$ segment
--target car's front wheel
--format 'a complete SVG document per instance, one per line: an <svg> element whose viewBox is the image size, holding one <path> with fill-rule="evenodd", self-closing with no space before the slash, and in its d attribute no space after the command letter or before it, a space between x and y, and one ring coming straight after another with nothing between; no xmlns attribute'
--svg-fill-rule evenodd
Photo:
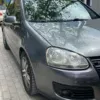
<svg viewBox="0 0 100 100"><path fill-rule="evenodd" d="M37 89L36 85L35 78L32 68L32 66L31 66L29 61L28 58L24 52L21 54L21 69L22 77L25 89L28 94L32 96L37 94Z"/></svg>

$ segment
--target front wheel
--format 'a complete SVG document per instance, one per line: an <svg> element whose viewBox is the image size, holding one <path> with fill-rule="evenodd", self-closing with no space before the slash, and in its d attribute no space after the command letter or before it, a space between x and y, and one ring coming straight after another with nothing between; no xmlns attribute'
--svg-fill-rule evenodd
<svg viewBox="0 0 100 100"><path fill-rule="evenodd" d="M22 77L25 89L28 94L32 96L37 94L37 89L36 85L35 78L32 68L28 59L25 53L23 52L21 55L21 69Z"/></svg>

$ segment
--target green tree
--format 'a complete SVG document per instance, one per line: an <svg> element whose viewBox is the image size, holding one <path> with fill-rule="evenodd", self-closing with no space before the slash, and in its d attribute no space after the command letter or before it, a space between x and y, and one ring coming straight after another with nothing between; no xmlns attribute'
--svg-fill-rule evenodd
<svg viewBox="0 0 100 100"><path fill-rule="evenodd" d="M33 20L49 20L47 19L51 20L49 19L55 19L56 16L60 16L61 14L60 15L61 10L65 9L66 7L72 3L74 2L71 0L28 0L25 2L25 6L26 16L27 18ZM60 4L61 8L62 9L58 9Z"/></svg>
<svg viewBox="0 0 100 100"><path fill-rule="evenodd" d="M4 0L0 0L0 4L4 4Z"/></svg>

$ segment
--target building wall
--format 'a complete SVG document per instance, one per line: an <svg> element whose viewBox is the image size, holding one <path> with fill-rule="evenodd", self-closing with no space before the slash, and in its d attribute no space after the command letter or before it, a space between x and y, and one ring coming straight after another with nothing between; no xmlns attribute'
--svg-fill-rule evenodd
<svg viewBox="0 0 100 100"><path fill-rule="evenodd" d="M100 13L100 0L92 0L92 7L96 12Z"/></svg>
<svg viewBox="0 0 100 100"><path fill-rule="evenodd" d="M87 26L88 24L89 26L94 28L100 30L100 19L95 19L97 20L91 20L87 22ZM91 8L99 14L100 14L100 0L92 0L92 4Z"/></svg>

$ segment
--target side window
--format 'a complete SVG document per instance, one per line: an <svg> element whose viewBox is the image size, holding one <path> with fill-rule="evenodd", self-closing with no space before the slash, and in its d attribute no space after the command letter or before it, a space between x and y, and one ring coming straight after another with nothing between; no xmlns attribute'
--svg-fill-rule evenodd
<svg viewBox="0 0 100 100"><path fill-rule="evenodd" d="M82 0L84 3L90 6L92 6L92 0Z"/></svg>
<svg viewBox="0 0 100 100"><path fill-rule="evenodd" d="M20 21L20 0L11 0L9 4L7 10L8 8L7 15L10 16L16 16L17 21Z"/></svg>
<svg viewBox="0 0 100 100"><path fill-rule="evenodd" d="M87 0L87 4L90 6L92 6L92 0Z"/></svg>

